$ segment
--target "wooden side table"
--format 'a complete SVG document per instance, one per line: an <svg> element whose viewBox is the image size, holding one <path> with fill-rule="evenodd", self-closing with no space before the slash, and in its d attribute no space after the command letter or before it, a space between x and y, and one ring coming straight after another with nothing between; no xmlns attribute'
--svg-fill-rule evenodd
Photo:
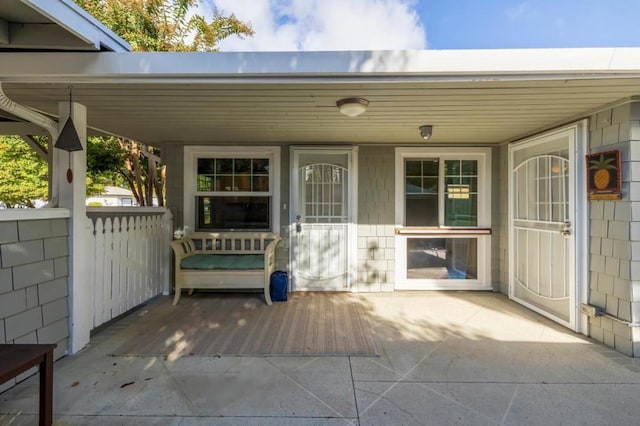
<svg viewBox="0 0 640 426"><path fill-rule="evenodd" d="M51 426L53 418L52 412L53 404L53 350L58 346L55 344L0 344L0 384L35 366L39 366L40 379L39 380L39 424L42 426Z"/></svg>

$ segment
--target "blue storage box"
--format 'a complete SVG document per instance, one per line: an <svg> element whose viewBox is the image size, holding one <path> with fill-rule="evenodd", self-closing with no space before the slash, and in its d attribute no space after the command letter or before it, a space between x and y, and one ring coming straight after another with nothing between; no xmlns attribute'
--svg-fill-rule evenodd
<svg viewBox="0 0 640 426"><path fill-rule="evenodd" d="M287 272L283 271L276 271L271 274L270 280L270 295L271 299L275 302L280 301L287 301L288 277Z"/></svg>

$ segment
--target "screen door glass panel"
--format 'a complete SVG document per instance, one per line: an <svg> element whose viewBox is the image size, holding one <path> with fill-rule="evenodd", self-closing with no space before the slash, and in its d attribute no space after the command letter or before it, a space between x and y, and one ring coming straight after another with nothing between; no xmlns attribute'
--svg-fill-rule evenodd
<svg viewBox="0 0 640 426"><path fill-rule="evenodd" d="M311 164L302 167L299 172L300 180L300 187L304 195L304 218L306 223L346 223L347 219L346 187L348 178L347 170L339 165L325 164Z"/></svg>

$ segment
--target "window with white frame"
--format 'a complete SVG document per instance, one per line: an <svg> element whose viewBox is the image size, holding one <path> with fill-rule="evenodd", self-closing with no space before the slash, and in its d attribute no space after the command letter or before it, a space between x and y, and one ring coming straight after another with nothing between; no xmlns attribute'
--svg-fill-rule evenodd
<svg viewBox="0 0 640 426"><path fill-rule="evenodd" d="M489 270L488 255L490 244L490 190L489 149L479 148L461 149L455 153L451 149L431 148L397 148L396 153L396 219L398 240L397 245L397 288L456 288L452 282L457 282L457 287L486 286Z"/></svg>
<svg viewBox="0 0 640 426"><path fill-rule="evenodd" d="M278 159L275 150L255 151L245 148L240 149L210 150L202 148L198 150L192 149L185 157L192 171L188 184L191 188L190 195L184 195L191 200L185 200L185 215L193 213L195 230L248 230L265 231L277 229L277 217L279 213L275 197L277 183L276 174ZM193 206L189 210L189 203Z"/></svg>
<svg viewBox="0 0 640 426"><path fill-rule="evenodd" d="M415 158L406 158L403 165L405 186L404 195L404 226L456 226L473 227L478 225L478 159Z"/></svg>

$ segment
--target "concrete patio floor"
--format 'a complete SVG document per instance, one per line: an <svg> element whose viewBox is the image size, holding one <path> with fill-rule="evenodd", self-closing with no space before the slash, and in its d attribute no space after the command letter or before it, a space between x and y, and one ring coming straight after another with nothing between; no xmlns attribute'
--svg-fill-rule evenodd
<svg viewBox="0 0 640 426"><path fill-rule="evenodd" d="M637 361L572 332L512 302L501 294L469 292L400 292L389 294L362 294L381 356L377 357L187 357L170 360L159 357L110 357L111 351L126 339L130 323L152 306L138 310L94 335L88 348L55 363L54 413L55 425L447 425L456 424L483 425L591 425L640 423L640 366ZM38 379L36 375L0 395L0 424L37 424Z"/></svg>

